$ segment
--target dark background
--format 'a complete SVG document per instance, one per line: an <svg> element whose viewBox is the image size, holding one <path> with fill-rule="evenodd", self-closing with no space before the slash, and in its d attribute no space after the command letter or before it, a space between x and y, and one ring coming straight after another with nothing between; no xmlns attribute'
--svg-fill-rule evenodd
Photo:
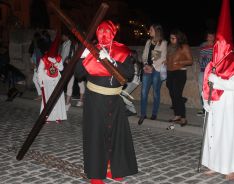
<svg viewBox="0 0 234 184"><path fill-rule="evenodd" d="M165 37L168 41L170 29L179 28L187 35L189 44L192 46L197 46L204 41L205 31L208 29L216 30L218 20L220 12L222 0L157 0L153 1L147 0L107 0L106 2L110 4L115 5L115 9L109 9L106 16L120 23L120 30L117 36L117 40L128 45L144 45L147 38L148 38L147 31L151 23L159 23L164 27ZM88 25L99 7L102 0L61 0L61 9L63 9L67 15L73 19L73 21L85 31L87 30ZM49 24L48 19L48 15L46 11L45 4L43 5L44 0L32 0L31 13L31 23L34 28L39 27L48 27ZM234 0L230 0L230 8L232 16L232 20L234 20ZM144 34L136 36L134 31L137 30ZM134 20L135 24L130 24L128 20ZM145 25L142 28L141 25Z"/></svg>
<svg viewBox="0 0 234 184"><path fill-rule="evenodd" d="M185 1L181 0L171 0L149 1L145 0L140 2L136 2L133 0L128 0L128 3L135 7L135 8L139 8L147 14L148 14L151 22L161 23L168 38L169 31L174 28L179 28L185 32L191 45L196 45L200 44L200 42L204 40L204 34L207 29L211 29L216 30L218 19L220 12L221 8L222 0L189 0ZM232 16L232 20L234 20L234 1L230 0L230 8Z"/></svg>

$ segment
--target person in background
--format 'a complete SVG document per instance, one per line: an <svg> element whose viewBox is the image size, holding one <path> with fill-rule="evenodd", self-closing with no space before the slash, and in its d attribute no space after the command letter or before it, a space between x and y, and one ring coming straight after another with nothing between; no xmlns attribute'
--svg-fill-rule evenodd
<svg viewBox="0 0 234 184"><path fill-rule="evenodd" d="M147 104L149 91L152 85L153 89L153 107L152 111L151 120L155 120L157 117L157 115L160 103L160 94L161 86L162 82L160 76L160 71L162 66L166 59L167 51L167 42L168 41L164 40L163 29L161 25L159 24L152 24L149 29L149 31L150 39L147 40L143 51L142 57L142 61L144 65L143 70L141 93L141 108L140 117L138 123L140 125L142 124L145 118L147 118L146 111L147 113Z"/></svg>
<svg viewBox="0 0 234 184"><path fill-rule="evenodd" d="M174 127L174 123L177 123L181 125L181 126L185 126L187 123L186 116L185 101L182 95L183 95L183 91L187 78L187 69L186 67L191 65L193 64L193 60L190 47L187 43L187 39L185 34L178 29L175 29L170 32L170 42L168 46L167 53L167 58L166 62L167 68L167 76L166 85L169 91L170 96L172 101L172 105L174 108L174 116L173 118L169 120L169 122L173 122L173 126L169 126L169 129Z"/></svg>
<svg viewBox="0 0 234 184"><path fill-rule="evenodd" d="M73 43L72 42L70 38L70 33L67 31L63 31L62 36L62 44L60 53L62 58L62 62L65 68L68 64L74 52L75 48L72 48L76 46L71 44ZM66 111L68 111L71 105L71 98L73 89L74 77L73 75L70 80L68 82L66 88Z"/></svg>
<svg viewBox="0 0 234 184"><path fill-rule="evenodd" d="M131 50L132 54L132 59L134 59L133 64L134 62L134 76L132 81L127 83L125 87L123 89L120 95L122 97L125 104L126 110L127 115L130 116L138 114L135 106L133 102L134 98L131 95L132 92L138 87L141 82L141 78L142 62L141 63L138 59L138 55L136 50Z"/></svg>
<svg viewBox="0 0 234 184"><path fill-rule="evenodd" d="M48 31L47 30L43 30L41 33L42 43L42 52L44 53L48 51L50 47L52 40L51 42L51 37Z"/></svg>
<svg viewBox="0 0 234 184"><path fill-rule="evenodd" d="M32 79L36 89L38 97L33 100L41 100L41 89L39 84L37 71L39 64L40 60L44 53L43 54L42 47L42 40L41 36L39 32L35 32L33 36L33 38L28 50L30 54L30 60L32 65L33 75L33 79Z"/></svg>
<svg viewBox="0 0 234 184"><path fill-rule="evenodd" d="M198 80L199 94L201 98L201 104L203 108L202 90L203 86L204 72L207 65L212 59L213 49L214 44L215 40L215 31L213 30L207 30L206 35L206 41L201 44L199 48L199 58L198 63L199 61L200 70L198 76ZM198 114L196 115L200 116L204 116L205 111L204 108L196 113Z"/></svg>
<svg viewBox="0 0 234 184"><path fill-rule="evenodd" d="M82 54L84 58L77 62L75 76L78 78L85 76L87 80L83 110L83 144L84 166L84 171L89 179L91 184L104 184L103 180L107 177L120 181L126 176L136 174L138 170L132 137L130 128L128 118L125 112L125 105L120 95L123 86L109 72L101 63L100 61L93 57L93 55L87 51ZM131 81L134 75L134 65L132 61L130 49L123 44L113 40L118 30L111 20L105 20L97 27L96 34L98 42L96 46L100 49L99 58L102 59L107 58L121 73L128 81Z"/></svg>
<svg viewBox="0 0 234 184"><path fill-rule="evenodd" d="M216 34L216 39L213 50L213 57L211 62L207 66L204 73L203 92L204 107L207 112L205 116L208 116L204 141L204 145L202 163L208 170L203 173L207 175L213 175L217 172L223 174L227 180L234 180L234 161L233 157L234 153L234 92L234 59L232 29L232 25L230 8L230 4L229 0L223 0Z"/></svg>
<svg viewBox="0 0 234 184"><path fill-rule="evenodd" d="M43 110L46 105L47 102L54 90L61 77L60 71L64 70L63 69L63 65L61 56L58 53L58 49L60 41L60 33L57 33L55 39L51 45L50 50L41 58L38 69L38 76L39 82L42 92L42 98L41 111ZM64 93L62 93L55 105L53 109L47 119L47 122L54 121L58 122L59 123L63 120L67 120L67 116L65 108L65 102Z"/></svg>
<svg viewBox="0 0 234 184"><path fill-rule="evenodd" d="M84 99L85 87L86 83L86 79L84 78L79 80L78 81L79 90L80 94L79 92L80 99L79 97L77 104L75 105L78 107L82 107L83 105Z"/></svg>
<svg viewBox="0 0 234 184"><path fill-rule="evenodd" d="M68 65L78 46L78 44L75 39L75 38L71 36L71 35L68 31L64 31L62 35L62 42L61 53L62 59L64 66ZM73 87L75 79L74 75L73 74L67 85L66 90L66 110L68 111L71 106L71 100L73 91ZM76 106L80 107L83 106L83 98L85 90L85 84L84 79L78 81L79 89L80 95L79 93L80 98L77 103Z"/></svg>

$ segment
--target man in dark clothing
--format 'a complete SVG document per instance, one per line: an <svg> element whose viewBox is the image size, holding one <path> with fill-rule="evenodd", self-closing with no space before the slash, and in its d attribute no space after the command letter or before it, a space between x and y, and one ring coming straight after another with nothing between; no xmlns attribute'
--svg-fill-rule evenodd
<svg viewBox="0 0 234 184"><path fill-rule="evenodd" d="M131 132L128 119L125 112L125 105L120 95L123 86L117 81L95 57L86 50L83 54L84 59L78 63L75 73L76 77L79 78L85 75L87 80L87 84L85 92L83 111L83 142L84 164L84 171L90 179L91 184L103 184L102 179L109 177L119 181L126 176L136 174L138 170ZM131 81L134 75L134 66L130 50L124 45L113 40L117 30L116 26L109 20L101 23L97 29L96 34L98 42L97 44L97 48L101 49L99 56L101 60L105 58L112 61L114 65L119 69L125 78Z"/></svg>

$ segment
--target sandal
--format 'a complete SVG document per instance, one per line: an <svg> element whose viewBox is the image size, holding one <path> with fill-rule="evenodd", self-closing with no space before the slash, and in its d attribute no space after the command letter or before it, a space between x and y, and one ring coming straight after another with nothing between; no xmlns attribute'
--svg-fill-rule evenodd
<svg viewBox="0 0 234 184"><path fill-rule="evenodd" d="M174 130L175 129L175 125L173 124L169 125L166 129L167 130Z"/></svg>
<svg viewBox="0 0 234 184"><path fill-rule="evenodd" d="M172 119L167 120L170 122L176 122L181 121L181 117L180 116L176 116Z"/></svg>
<svg viewBox="0 0 234 184"><path fill-rule="evenodd" d="M182 127L188 124L188 122L185 118L184 120L182 117L180 121L179 121L174 122L178 124Z"/></svg>

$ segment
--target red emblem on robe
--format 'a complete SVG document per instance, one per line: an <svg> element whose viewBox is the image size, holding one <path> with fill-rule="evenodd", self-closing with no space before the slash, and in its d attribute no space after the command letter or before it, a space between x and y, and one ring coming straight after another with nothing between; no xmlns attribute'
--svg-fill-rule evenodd
<svg viewBox="0 0 234 184"><path fill-rule="evenodd" d="M55 57L56 61L56 63L54 63L48 60L48 56L46 54L42 59L44 63L46 72L48 76L54 78L58 76L58 71L59 73L57 66L54 64L59 63L60 63L62 59L61 56L57 56Z"/></svg>

